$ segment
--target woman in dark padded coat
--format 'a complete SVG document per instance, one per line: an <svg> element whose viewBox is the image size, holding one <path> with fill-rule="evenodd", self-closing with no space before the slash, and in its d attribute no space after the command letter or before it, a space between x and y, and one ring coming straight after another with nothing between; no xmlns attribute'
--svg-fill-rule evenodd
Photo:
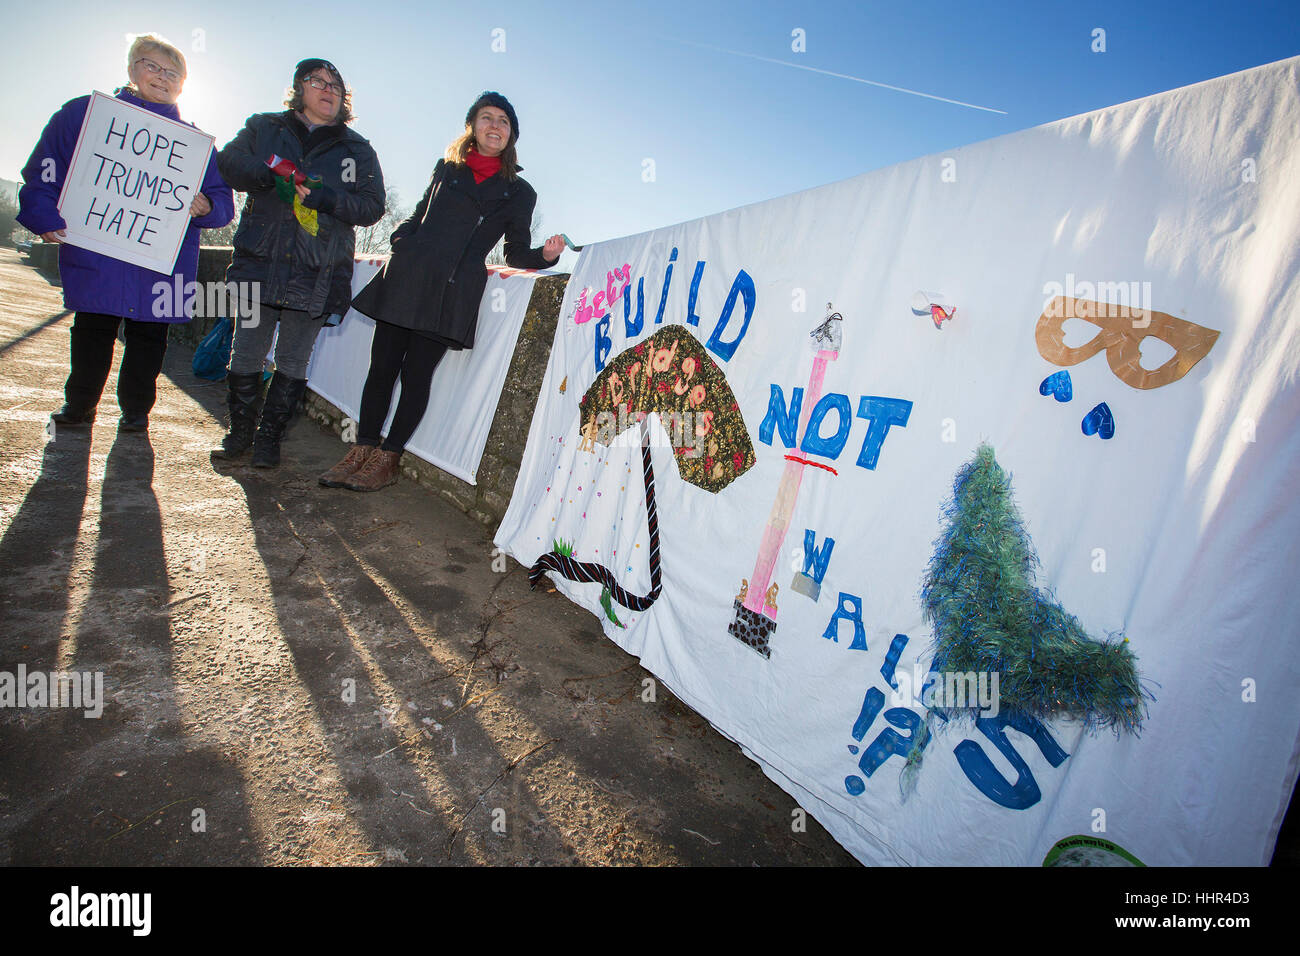
<svg viewBox="0 0 1300 956"><path fill-rule="evenodd" d="M515 144L520 134L513 106L497 92L484 92L467 112L464 133L450 145L434 169L429 187L414 211L392 236L392 256L386 266L353 301L353 307L376 320L369 372L363 389L356 444L340 462L320 477L320 484L373 492L397 481L400 454L424 415L434 371L446 350L472 348L479 307L487 279L485 257L503 235L506 264L518 268L545 268L557 262L564 245L561 235L551 236L541 248L529 248L531 222L537 194L518 174ZM399 375L403 386L388 436L381 442L380 434Z"/></svg>
<svg viewBox="0 0 1300 956"><path fill-rule="evenodd" d="M385 190L379 161L369 142L352 129L351 95L335 65L324 59L310 58L296 64L285 111L255 114L218 156L219 170L230 184L249 195L234 240L234 256L225 276L228 283L256 284L260 291L258 314L236 323L228 380L230 429L215 457L237 459L252 445L254 467L273 467L279 464L281 439L304 394L309 362L317 335L330 314L349 311L356 227L374 225L384 214ZM259 412L263 364L274 335L276 371ZM310 189L290 173L289 166L318 182Z"/></svg>

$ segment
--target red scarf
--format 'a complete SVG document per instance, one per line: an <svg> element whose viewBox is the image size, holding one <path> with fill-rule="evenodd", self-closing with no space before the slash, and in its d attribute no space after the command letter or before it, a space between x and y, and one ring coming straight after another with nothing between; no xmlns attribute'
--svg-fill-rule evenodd
<svg viewBox="0 0 1300 956"><path fill-rule="evenodd" d="M501 160L499 156L490 157L482 155L471 146L465 157L465 162L471 170L474 176L476 184L480 184L485 180L496 174L501 169Z"/></svg>

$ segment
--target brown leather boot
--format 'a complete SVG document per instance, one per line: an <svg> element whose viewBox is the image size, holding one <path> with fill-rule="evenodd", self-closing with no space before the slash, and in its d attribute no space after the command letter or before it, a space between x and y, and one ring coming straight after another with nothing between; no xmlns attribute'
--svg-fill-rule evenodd
<svg viewBox="0 0 1300 956"><path fill-rule="evenodd" d="M343 459L319 477L319 484L326 487L344 487L347 479L354 475L376 449L376 446L358 444L353 446Z"/></svg>
<svg viewBox="0 0 1300 956"><path fill-rule="evenodd" d="M353 475L344 481L344 486L354 491L377 491L396 482L400 474L399 463L402 453L377 449Z"/></svg>

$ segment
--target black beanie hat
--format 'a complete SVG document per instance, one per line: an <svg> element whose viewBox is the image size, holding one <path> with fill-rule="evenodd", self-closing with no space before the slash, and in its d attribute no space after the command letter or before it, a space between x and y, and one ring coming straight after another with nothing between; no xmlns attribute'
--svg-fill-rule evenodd
<svg viewBox="0 0 1300 956"><path fill-rule="evenodd" d="M472 105L466 115L466 125L472 128L477 111L486 106L491 106L500 109L506 113L511 125L511 144L519 139L519 126L517 116L514 109L507 99L499 93L494 91L484 91Z"/></svg>
<svg viewBox="0 0 1300 956"><path fill-rule="evenodd" d="M339 70L329 61L319 58L309 58L299 62L295 68L294 75L294 84L300 83L318 68L324 68L334 75L340 85L347 89Z"/></svg>

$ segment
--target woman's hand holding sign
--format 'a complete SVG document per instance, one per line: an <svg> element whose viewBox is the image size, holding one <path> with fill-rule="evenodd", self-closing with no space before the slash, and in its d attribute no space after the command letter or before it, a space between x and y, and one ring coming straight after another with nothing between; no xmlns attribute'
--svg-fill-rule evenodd
<svg viewBox="0 0 1300 956"><path fill-rule="evenodd" d="M190 207L190 217L195 218L207 215L212 209L212 205L210 201L202 192L196 193Z"/></svg>

